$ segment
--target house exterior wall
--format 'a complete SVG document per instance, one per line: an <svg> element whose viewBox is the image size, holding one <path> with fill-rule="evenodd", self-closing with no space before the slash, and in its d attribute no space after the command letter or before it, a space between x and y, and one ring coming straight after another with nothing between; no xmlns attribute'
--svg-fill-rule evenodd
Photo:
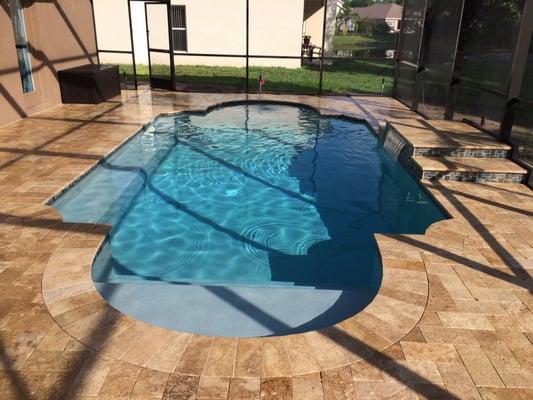
<svg viewBox="0 0 533 400"><path fill-rule="evenodd" d="M225 54L246 55L246 2L242 0L173 0L171 5L184 5L186 10L188 53ZM250 2L249 16L250 22L249 53L253 55L267 55L300 56L301 50L304 0L255 0ZM116 50L131 50L129 31L126 0L94 0L99 49ZM134 3L132 5L132 25L134 33L134 43L137 63L145 65L148 61L145 33L146 29L145 23L144 3ZM244 58L180 56L175 55L175 65L215 65L244 67L246 62ZM250 65L275 66L294 68L300 67L300 60L280 59L257 59L250 59ZM100 53L101 62L114 63L131 63L131 56L124 54L114 54ZM163 41L161 30L152 29L150 43ZM166 29L166 18L163 23Z"/></svg>
<svg viewBox="0 0 533 400"><path fill-rule="evenodd" d="M324 18L324 9L322 0L305 0L303 34L306 35L311 36L311 43L315 46L322 47L322 43ZM333 55L333 41L336 28L337 2L330 0L327 4L325 37L324 46L324 54L327 58Z"/></svg>
<svg viewBox="0 0 533 400"><path fill-rule="evenodd" d="M108 50L131 51L131 43L127 0L93 0L95 24L99 50ZM132 2L132 25L136 27L136 30L142 30L142 35L146 38L144 15L144 3ZM132 64L132 56L128 54L108 53L100 53L100 61L103 63ZM134 15L133 10L136 10L134 19Z"/></svg>
<svg viewBox="0 0 533 400"><path fill-rule="evenodd" d="M30 56L35 90L28 94L23 93L10 14L5 1L0 8L0 125L28 116L60 103L61 100L59 86L56 75L59 70L90 63L96 63L96 48L90 0L59 0L52 2L25 2L24 16L30 52Z"/></svg>
<svg viewBox="0 0 533 400"><path fill-rule="evenodd" d="M399 24L401 20L401 19L392 18L388 18L384 20L390 27L392 32L398 32L399 30Z"/></svg>
<svg viewBox="0 0 533 400"><path fill-rule="evenodd" d="M323 11L322 0L308 0L305 2L304 17L303 34L311 37L310 40L311 44L321 47L322 41L323 19Z"/></svg>

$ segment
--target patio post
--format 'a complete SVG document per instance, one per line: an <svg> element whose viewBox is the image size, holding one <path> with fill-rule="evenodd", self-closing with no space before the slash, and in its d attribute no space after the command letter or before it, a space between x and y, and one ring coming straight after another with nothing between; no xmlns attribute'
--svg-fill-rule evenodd
<svg viewBox="0 0 533 400"><path fill-rule="evenodd" d="M172 90L176 90L175 74L174 51L173 41L172 26L171 4L171 0L166 0L167 10L167 25L169 40L170 74L171 84Z"/></svg>
<svg viewBox="0 0 533 400"><path fill-rule="evenodd" d="M422 56L425 32L427 28L426 25L426 19L428 11L428 0L426 0L424 5L422 23L419 41L418 46L418 50L416 62L416 68L415 79L413 87L412 102L411 107L414 111L418 111L419 97L419 91L420 87L423 83L421 82L425 68L421 63L421 58Z"/></svg>
<svg viewBox="0 0 533 400"><path fill-rule="evenodd" d="M396 96L396 92L398 75L398 65L401 59L400 57L400 53L402 42L402 38L404 33L405 25L404 20L405 22L405 12L406 8L405 5L402 9L402 16L400 26L400 30L398 33L398 39L396 45L395 61L395 65L392 94L394 98Z"/></svg>
<svg viewBox="0 0 533 400"><path fill-rule="evenodd" d="M138 88L138 84L136 70L136 65L134 47L133 31L132 24L131 7L130 0L125 0L127 1L128 15L129 27L130 37L131 53L133 66L134 86L137 91Z"/></svg>
<svg viewBox="0 0 533 400"><path fill-rule="evenodd" d="M460 51L462 55L464 44L464 37L461 35L462 31L465 8L465 0L463 0L460 15L453 59L453 63L451 72L444 117L445 120L453 120L457 95L457 87L460 82L460 74L463 57L457 58Z"/></svg>
<svg viewBox="0 0 533 400"><path fill-rule="evenodd" d="M249 91L249 0L246 0L246 92L248 95Z"/></svg>
<svg viewBox="0 0 533 400"><path fill-rule="evenodd" d="M513 114L514 107L520 100L520 95L526 68L528 60L530 43L533 33L533 0L525 0L520 20L520 26L516 43L513 54L512 63L510 71L509 84L507 96L506 109L500 125L500 137L502 141L507 142L510 140L513 122Z"/></svg>
<svg viewBox="0 0 533 400"><path fill-rule="evenodd" d="M326 29L327 21L327 0L323 0L323 7L324 11L323 18L322 41L322 48L320 61L319 82L319 95L322 95L323 77L323 62L324 64L325 42Z"/></svg>

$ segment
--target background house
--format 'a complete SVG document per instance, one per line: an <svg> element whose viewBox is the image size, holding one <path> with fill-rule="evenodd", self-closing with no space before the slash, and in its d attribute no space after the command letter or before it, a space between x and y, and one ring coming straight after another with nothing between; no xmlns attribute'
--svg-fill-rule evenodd
<svg viewBox="0 0 533 400"><path fill-rule="evenodd" d="M397 4L391 3L386 4L375 4L365 7L354 7L353 12L358 15L358 19L369 19L376 23L385 22L389 25L392 32L399 32L402 16L403 7Z"/></svg>
<svg viewBox="0 0 533 400"><path fill-rule="evenodd" d="M180 65L214 65L244 67L246 62L244 58L218 56L190 56L193 54L246 55L246 2L242 0L172 0L172 20L174 40L175 64ZM323 8L322 0L255 0L250 2L249 13L249 55L268 56L297 56L301 55L302 35L311 35L311 43L317 46L322 46ZM94 0L95 20L99 48L110 50L131 50L128 22L127 0ZM137 64L148 64L148 51L146 35L146 19L150 27L150 47L168 48L165 7L158 9L151 7L146 17L144 2L131 2L134 50ZM273 66L298 68L301 64L300 59L275 59L257 58L250 60L250 65ZM327 26L325 49L327 53L332 51L336 10L336 2L329 2L327 19L332 21ZM100 53L100 61L104 63L131 63L131 56L123 54ZM150 54L153 64L158 63L158 57L164 62L160 55Z"/></svg>

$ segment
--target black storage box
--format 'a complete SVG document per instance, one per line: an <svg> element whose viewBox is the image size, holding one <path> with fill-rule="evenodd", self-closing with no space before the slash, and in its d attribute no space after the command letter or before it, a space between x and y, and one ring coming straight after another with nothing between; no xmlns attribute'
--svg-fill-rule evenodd
<svg viewBox="0 0 533 400"><path fill-rule="evenodd" d="M64 103L80 103L97 104L110 98L120 94L120 80L118 66L112 65L95 65L90 64L59 71L58 72L62 101Z"/></svg>

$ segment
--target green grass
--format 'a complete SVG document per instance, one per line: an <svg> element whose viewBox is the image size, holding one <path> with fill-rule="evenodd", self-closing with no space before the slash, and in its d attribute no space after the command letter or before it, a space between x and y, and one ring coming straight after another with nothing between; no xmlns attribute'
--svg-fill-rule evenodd
<svg viewBox="0 0 533 400"><path fill-rule="evenodd" d="M382 79L385 79L385 94L391 94L394 63L390 60L382 60L368 61L351 60L335 62L331 65L324 65L323 84L323 91L333 93L381 93ZM317 94L319 84L319 67L315 65L305 65L296 69L277 67L250 67L250 90L257 90L259 74L267 81L262 90L269 92L284 92ZM199 89L244 90L246 72L244 67L200 66L176 65L176 84L181 87L192 87ZM137 65L138 80L148 80L148 67L144 65ZM155 65L151 73L169 76L169 66ZM120 65L120 70L125 72L128 77L132 77L132 65Z"/></svg>
<svg viewBox="0 0 533 400"><path fill-rule="evenodd" d="M334 40L334 50L347 50L370 49L394 49L396 46L396 41L397 35L391 34L383 37L373 36L364 36L355 34L353 35L348 34L346 35L335 35Z"/></svg>

